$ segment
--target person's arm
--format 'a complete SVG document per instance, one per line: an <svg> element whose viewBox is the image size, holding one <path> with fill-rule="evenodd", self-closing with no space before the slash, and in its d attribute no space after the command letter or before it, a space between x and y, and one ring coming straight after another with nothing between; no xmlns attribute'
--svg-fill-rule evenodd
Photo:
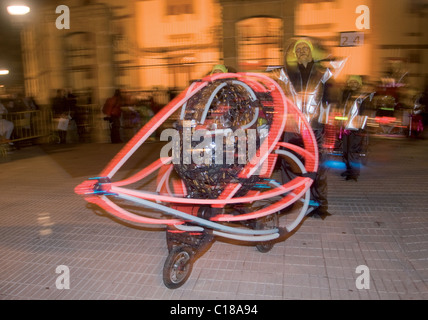
<svg viewBox="0 0 428 320"><path fill-rule="evenodd" d="M8 111L0 101L0 114L7 114L8 112Z"/></svg>

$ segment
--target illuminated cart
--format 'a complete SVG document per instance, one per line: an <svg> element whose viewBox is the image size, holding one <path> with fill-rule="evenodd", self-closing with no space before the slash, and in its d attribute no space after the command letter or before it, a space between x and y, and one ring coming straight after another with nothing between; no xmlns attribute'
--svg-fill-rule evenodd
<svg viewBox="0 0 428 320"><path fill-rule="evenodd" d="M224 73L210 76L195 82L155 115L124 147L111 161L98 177L88 179L75 188L75 192L83 196L87 201L100 207L115 217L130 223L140 224L165 225L168 252L163 271L164 284L169 288L177 288L184 284L190 275L195 256L208 244L218 237L254 243L259 251L266 252L286 234L294 230L302 221L308 211L309 201L309 190L318 167L318 151L314 135L308 123L297 108L287 99L276 82L265 75L250 73ZM167 145L166 154L161 153L159 159L135 174L122 180L114 181L115 174L152 133L173 114L179 115L174 127L163 133L171 138ZM298 167L301 174L284 183L274 177L278 161L283 159ZM303 139L304 148L282 141L283 132L291 122L298 125L290 126L297 128ZM158 179L154 190L144 190L137 186L154 173ZM298 210L292 210L284 226L280 225L279 215L298 203ZM132 210L127 209L126 203L132 205ZM153 217L153 211L159 214Z"/></svg>

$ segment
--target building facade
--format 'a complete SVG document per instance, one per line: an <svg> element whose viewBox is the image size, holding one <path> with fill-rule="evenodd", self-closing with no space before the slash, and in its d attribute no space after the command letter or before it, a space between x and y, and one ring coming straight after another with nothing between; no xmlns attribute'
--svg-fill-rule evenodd
<svg viewBox="0 0 428 320"><path fill-rule="evenodd" d="M284 52L288 39L297 35L317 37L336 56L349 58L341 76L349 74L359 74L376 80L393 65L398 65L408 72L410 83L420 89L426 84L424 70L428 70L428 57L427 6L425 0L180 0L135 0L119 2L114 0L53 0L34 10L31 19L22 27L22 40L26 94L36 97L40 103L47 103L57 88L68 88L98 104L102 103L117 87L128 90L183 89L193 80L208 74L214 64L223 63L233 71L263 71L268 65L280 65L284 63ZM55 10L60 4L69 7L70 28L58 28L56 23L61 15ZM343 40L350 35L354 35L353 44L347 45ZM360 6L369 10L357 11Z"/></svg>
<svg viewBox="0 0 428 320"><path fill-rule="evenodd" d="M72 90L79 95L85 95L94 103L100 103L113 93L114 89L137 90L184 88L192 80L200 77L209 72L212 65L220 62L221 44L220 6L213 1L198 0L180 1L161 0L145 1L127 1L119 3L113 0L94 1L82 0L60 1L69 8L70 23L68 28L59 29L57 25L58 18L62 23L62 11L56 14L57 1L52 1L39 8L30 21L23 27L22 36L26 94L37 97L42 103L47 103L58 87Z"/></svg>
<svg viewBox="0 0 428 320"><path fill-rule="evenodd" d="M428 22L428 0L396 0L392 1L380 0L300 0L296 10L296 34L313 36L321 39L335 57L347 57L348 59L341 75L342 80L347 74L360 74L373 81L377 81L393 69L400 69L399 72L406 73L407 83L421 91L428 83L426 76L428 68L428 30L425 26ZM359 35L358 42L343 44L346 39L354 40L353 33Z"/></svg>

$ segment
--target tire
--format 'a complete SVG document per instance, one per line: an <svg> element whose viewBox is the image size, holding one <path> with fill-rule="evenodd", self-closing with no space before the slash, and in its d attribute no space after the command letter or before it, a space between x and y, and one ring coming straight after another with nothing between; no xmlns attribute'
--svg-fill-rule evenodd
<svg viewBox="0 0 428 320"><path fill-rule="evenodd" d="M267 229L271 229L275 228L279 226L279 219L277 213L261 218L256 221L256 229L259 230ZM271 241L267 241L258 243L256 246L257 250L262 253L266 253L270 251L273 247L274 246L274 242L272 239Z"/></svg>
<svg viewBox="0 0 428 320"><path fill-rule="evenodd" d="M164 265L163 272L163 281L166 287L170 289L175 289L180 287L186 282L190 275L192 270L193 264L193 254L192 249L186 246L181 245L179 246L173 247L166 260Z"/></svg>

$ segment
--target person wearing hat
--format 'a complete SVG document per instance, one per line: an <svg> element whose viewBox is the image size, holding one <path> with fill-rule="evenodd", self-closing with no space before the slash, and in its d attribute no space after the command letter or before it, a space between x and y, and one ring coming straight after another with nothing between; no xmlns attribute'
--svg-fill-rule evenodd
<svg viewBox="0 0 428 320"><path fill-rule="evenodd" d="M327 89L327 81L332 77L332 72L328 69L322 67L320 62L314 60L315 50L311 41L307 39L298 39L292 48L294 59L291 63L287 61L284 69L286 76L286 85L288 93L292 98L296 105L302 112L310 123L313 129L322 129L326 119L319 119L322 112L322 107L326 105L329 99Z"/></svg>
<svg viewBox="0 0 428 320"><path fill-rule="evenodd" d="M304 90L303 86L308 84L309 77L310 77L314 67L314 62L312 53L314 49L313 50L313 46L310 41L304 40L297 40L294 46L294 52L297 59L298 64L298 68L300 76L300 80L299 82L295 80L294 84L296 89L301 89L298 91Z"/></svg>
<svg viewBox="0 0 428 320"><path fill-rule="evenodd" d="M111 129L110 131L111 143L122 143L120 135L121 119L121 115L122 113L121 108L123 105L123 98L122 93L120 89L116 89L113 96L107 99L103 107L103 113L107 116L106 119L109 120Z"/></svg>
<svg viewBox="0 0 428 320"><path fill-rule="evenodd" d="M226 66L219 64L218 64L213 67L211 72L210 75L217 73L228 73L228 68Z"/></svg>
<svg viewBox="0 0 428 320"><path fill-rule="evenodd" d="M314 181L311 186L311 206L308 212L308 216L324 218L330 215L328 211L327 186L327 169L323 164L326 158L326 154L323 149L324 137L324 126L327 121L326 112L330 98L328 95L327 82L333 74L330 69L323 67L320 62L314 60L314 55L315 51L312 42L306 38L296 40L295 44L290 46L286 54L286 62L284 67L280 73L280 80L284 82L286 95L290 98L303 114L310 124L316 138L319 152L319 167L314 177ZM298 145L303 147L303 142L299 129L295 129L284 133L284 141ZM284 182L289 177L291 169L284 159L281 163L282 178Z"/></svg>
<svg viewBox="0 0 428 320"><path fill-rule="evenodd" d="M360 75L349 75L346 86L342 94L340 105L343 111L342 118L344 121L341 131L342 149L342 158L346 166L346 171L342 172L341 176L348 180L353 180L357 181L360 174L360 154L362 150L363 142L363 138L366 133L364 131L366 123L367 117L363 115L366 103L368 98L372 98L373 94L361 92L363 83Z"/></svg>

